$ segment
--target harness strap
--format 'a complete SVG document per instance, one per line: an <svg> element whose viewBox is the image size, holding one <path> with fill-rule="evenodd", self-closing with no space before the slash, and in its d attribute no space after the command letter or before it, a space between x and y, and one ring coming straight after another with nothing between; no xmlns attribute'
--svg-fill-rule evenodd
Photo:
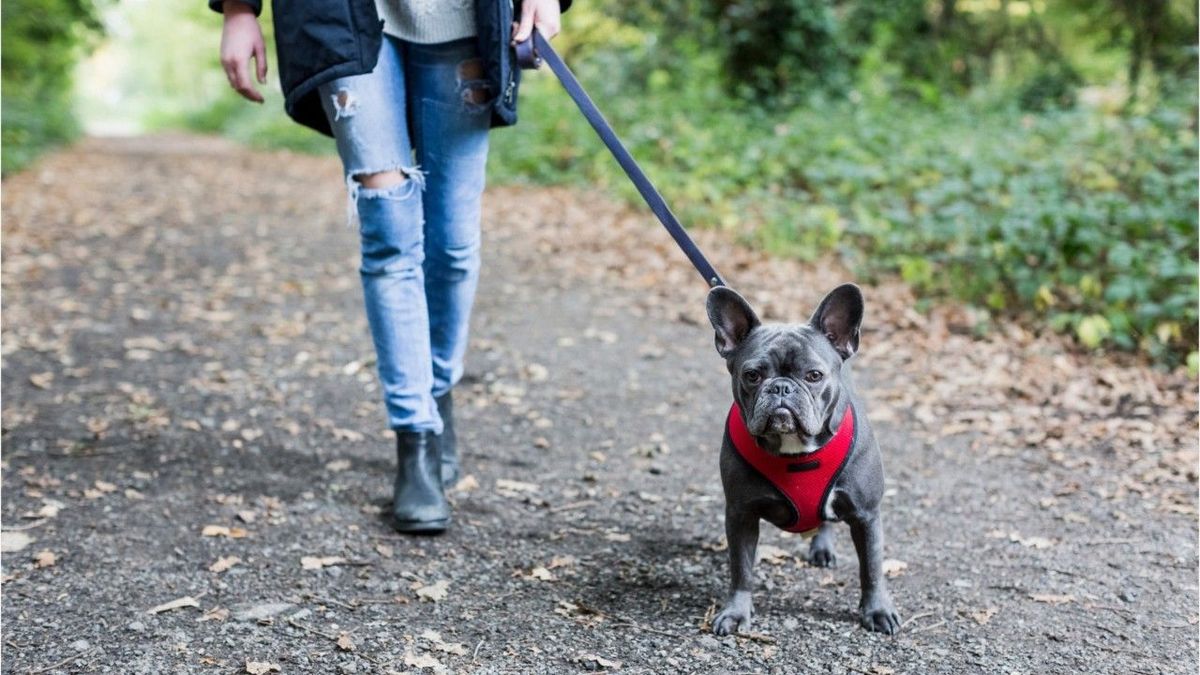
<svg viewBox="0 0 1200 675"><path fill-rule="evenodd" d="M621 142L609 124L570 70L544 37L535 28L530 39L516 45L517 61L523 69L538 69L543 61L547 63L575 103L633 183L648 205L708 285L713 287L726 285L722 278L693 241L666 203L663 198Z"/></svg>
<svg viewBox="0 0 1200 675"><path fill-rule="evenodd" d="M794 521L780 529L800 533L808 533L818 528L825 518L822 510L833 486L849 459L856 436L855 412L852 405L848 407L832 438L821 448L811 453L797 456L784 456L771 453L761 448L746 426L740 407L735 402L731 407L727 420L727 431L738 455L757 472L769 481L790 503L795 514Z"/></svg>

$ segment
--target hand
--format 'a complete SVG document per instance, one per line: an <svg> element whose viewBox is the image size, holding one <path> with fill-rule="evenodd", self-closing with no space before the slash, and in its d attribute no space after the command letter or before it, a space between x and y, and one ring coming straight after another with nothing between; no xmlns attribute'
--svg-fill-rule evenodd
<svg viewBox="0 0 1200 675"><path fill-rule="evenodd" d="M522 4L522 13L519 22L514 22L512 28L512 45L523 42L529 38L534 27L548 40L552 38L560 32L561 24L561 12L558 0L524 0Z"/></svg>
<svg viewBox="0 0 1200 675"><path fill-rule="evenodd" d="M257 19L250 6L236 0L224 0L223 10L224 21L220 52L221 63L232 88L245 98L261 104L265 99L255 86L249 72L249 63L251 58L255 59L257 79L260 84L266 84L267 64L263 36Z"/></svg>

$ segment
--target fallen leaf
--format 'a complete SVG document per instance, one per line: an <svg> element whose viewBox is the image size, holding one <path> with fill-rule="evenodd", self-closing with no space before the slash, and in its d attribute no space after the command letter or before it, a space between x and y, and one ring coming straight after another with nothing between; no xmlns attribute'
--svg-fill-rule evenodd
<svg viewBox="0 0 1200 675"><path fill-rule="evenodd" d="M158 605L146 611L147 614L156 614L182 608L199 608L199 603L197 599L191 596L184 596L174 600Z"/></svg>
<svg viewBox="0 0 1200 675"><path fill-rule="evenodd" d="M793 556L782 548L767 544L759 544L757 551L757 555L758 561L767 563L773 565L780 565Z"/></svg>
<svg viewBox="0 0 1200 675"><path fill-rule="evenodd" d="M29 382L39 389L47 389L52 386L54 379L54 372L44 372L42 373L34 374L29 376Z"/></svg>
<svg viewBox="0 0 1200 675"><path fill-rule="evenodd" d="M548 569L552 570L557 568L573 566L577 561L576 557L569 555L562 556L554 556L547 566Z"/></svg>
<svg viewBox="0 0 1200 675"><path fill-rule="evenodd" d="M215 537L221 536L231 538L245 538L250 534L247 530L237 527L231 527L216 525L208 525L203 528L201 532L202 536Z"/></svg>
<svg viewBox="0 0 1200 675"><path fill-rule="evenodd" d="M406 666L417 668L423 668L434 669L443 666L436 658L428 654L417 654L413 652L411 648L407 648L403 657L403 661Z"/></svg>
<svg viewBox="0 0 1200 675"><path fill-rule="evenodd" d="M1074 596L1069 594L1062 595L1050 594L1030 594L1029 597L1036 602L1057 605L1069 603L1075 600Z"/></svg>
<svg viewBox="0 0 1200 675"><path fill-rule="evenodd" d="M303 569L310 570L314 570L329 566L339 565L347 562L346 558L339 556L327 556L323 557L309 556L301 557L301 564Z"/></svg>
<svg viewBox="0 0 1200 675"><path fill-rule="evenodd" d="M200 617L197 618L197 622L216 621L224 621L229 617L230 612L227 608L215 607L214 608L206 612Z"/></svg>
<svg viewBox="0 0 1200 675"><path fill-rule="evenodd" d="M348 632L343 631L339 635L336 641L337 646L341 651L351 652L355 650L355 645Z"/></svg>
<svg viewBox="0 0 1200 675"><path fill-rule="evenodd" d="M479 488L479 481L472 475L467 475L459 480L457 484L452 488L456 492L469 492Z"/></svg>
<svg viewBox="0 0 1200 675"><path fill-rule="evenodd" d="M24 549L35 540L29 535L23 532L15 531L5 531L0 533L0 552L5 553L9 553L18 552Z"/></svg>
<svg viewBox="0 0 1200 675"><path fill-rule="evenodd" d="M347 459L340 459L328 462L325 466L326 470L333 472L339 472L347 470L351 467L351 461Z"/></svg>
<svg viewBox="0 0 1200 675"><path fill-rule="evenodd" d="M445 599L448 593L449 582L445 580L441 580L432 584L424 585L418 582L414 587L417 595L420 599L435 602Z"/></svg>
<svg viewBox="0 0 1200 675"><path fill-rule="evenodd" d="M362 432L339 428L335 428L331 431L336 439L352 442L360 442L365 440L365 436Z"/></svg>
<svg viewBox="0 0 1200 675"><path fill-rule="evenodd" d="M540 485L507 479L496 479L496 489L501 492L526 493L536 492L540 489Z"/></svg>
<svg viewBox="0 0 1200 675"><path fill-rule="evenodd" d="M35 567L40 569L54 566L57 561L56 555L48 549L44 549L34 555L34 561Z"/></svg>
<svg viewBox="0 0 1200 675"><path fill-rule="evenodd" d="M982 610L971 612L969 615L978 625L987 625L992 617L998 612L998 609L994 607L989 607Z"/></svg>
<svg viewBox="0 0 1200 675"><path fill-rule="evenodd" d="M523 577L530 580L553 581L556 579L553 575L546 567L540 566L536 566L526 575Z"/></svg>
<svg viewBox="0 0 1200 675"><path fill-rule="evenodd" d="M627 533L611 532L605 534L605 538L607 541L618 542L629 542L631 539L631 535Z"/></svg>
<svg viewBox="0 0 1200 675"><path fill-rule="evenodd" d="M100 491L104 493L111 493L116 491L117 487L115 484L101 480L96 480L94 484L95 488Z"/></svg>
<svg viewBox="0 0 1200 675"><path fill-rule="evenodd" d="M466 654L466 647L461 643L446 643L438 632L431 630L424 630L419 637L432 643L433 648L443 652L461 656Z"/></svg>
<svg viewBox="0 0 1200 675"><path fill-rule="evenodd" d="M1009 535L1009 540L1020 544L1027 547L1038 549L1045 549L1053 547L1055 543L1053 540L1043 537L1036 536L1032 537L1023 537L1019 532L1011 532Z"/></svg>
<svg viewBox="0 0 1200 675"><path fill-rule="evenodd" d="M580 654L574 661L589 668L608 669L619 669L622 664L620 661L610 660L592 653Z"/></svg>
<svg viewBox="0 0 1200 675"><path fill-rule="evenodd" d="M47 499L43 499L43 505L36 513L36 517L43 518L52 518L56 517L64 506L63 502Z"/></svg>
<svg viewBox="0 0 1200 675"><path fill-rule="evenodd" d="M394 554L394 550L392 546L378 542L374 547L377 553L384 558L392 558Z"/></svg>
<svg viewBox="0 0 1200 675"><path fill-rule="evenodd" d="M899 576L906 571L908 567L908 563L900 560L892 559L885 559L882 564L882 569L887 577L892 578Z"/></svg>
<svg viewBox="0 0 1200 675"><path fill-rule="evenodd" d="M245 664L245 672L251 675L264 675L270 672L282 672L281 666L269 662L247 661Z"/></svg>
<svg viewBox="0 0 1200 675"><path fill-rule="evenodd" d="M230 556L226 557L222 557L213 563L208 568L210 572L221 573L226 571L241 562L240 557L234 556Z"/></svg>
<svg viewBox="0 0 1200 675"><path fill-rule="evenodd" d="M248 524L254 522L257 518L257 514L255 511L247 509L238 511L236 515L242 521Z"/></svg>

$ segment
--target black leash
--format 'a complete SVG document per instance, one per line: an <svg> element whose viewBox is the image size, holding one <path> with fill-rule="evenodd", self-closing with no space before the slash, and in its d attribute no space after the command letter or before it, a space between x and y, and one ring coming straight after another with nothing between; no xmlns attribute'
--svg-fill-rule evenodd
<svg viewBox="0 0 1200 675"><path fill-rule="evenodd" d="M725 286L724 281L685 230L659 193L621 142L611 127L570 70L551 46L535 29L529 39L516 45L517 62L523 69L537 69L545 61L636 187L648 205L710 287Z"/></svg>

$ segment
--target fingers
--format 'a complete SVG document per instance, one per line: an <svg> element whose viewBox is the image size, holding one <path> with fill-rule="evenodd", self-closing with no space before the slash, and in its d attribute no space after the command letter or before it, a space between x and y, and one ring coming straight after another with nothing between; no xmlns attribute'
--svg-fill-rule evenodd
<svg viewBox="0 0 1200 675"><path fill-rule="evenodd" d="M561 29L561 13L558 0L540 0L535 16L534 22L537 29L548 41L559 33Z"/></svg>
<svg viewBox="0 0 1200 675"><path fill-rule="evenodd" d="M257 79L259 83L265 85L267 81L267 71L268 69L264 43L260 39L254 46L254 56L256 63Z"/></svg>
<svg viewBox="0 0 1200 675"><path fill-rule="evenodd" d="M513 45L529 39L534 25L534 21L537 8L537 4L536 0L526 0L522 5L522 13L519 21L516 25L513 36Z"/></svg>
<svg viewBox="0 0 1200 675"><path fill-rule="evenodd" d="M513 22L513 45L523 42L529 38L534 27L547 39L551 39L561 31L561 15L558 0L525 0L522 5L522 15L519 22Z"/></svg>
<svg viewBox="0 0 1200 675"><path fill-rule="evenodd" d="M250 58L238 59L235 70L233 84L235 90L244 97L252 101L262 103L264 100L261 94L254 86L250 75L249 66Z"/></svg>

